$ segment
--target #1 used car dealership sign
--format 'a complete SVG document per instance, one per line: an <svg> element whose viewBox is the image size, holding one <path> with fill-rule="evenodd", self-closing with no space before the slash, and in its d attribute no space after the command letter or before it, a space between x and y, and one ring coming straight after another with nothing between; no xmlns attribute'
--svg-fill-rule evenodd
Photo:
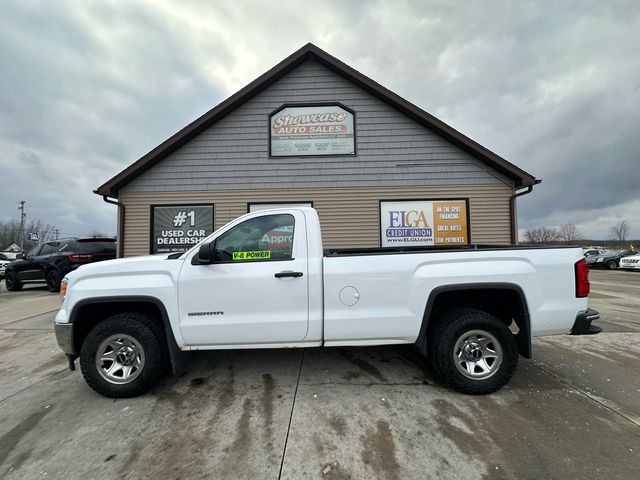
<svg viewBox="0 0 640 480"><path fill-rule="evenodd" d="M213 205L173 205L169 206L151 205L151 253L169 253L186 251L203 240L213 232Z"/></svg>
<svg viewBox="0 0 640 480"><path fill-rule="evenodd" d="M380 201L380 234L382 247L405 246L435 246L464 245L469 243L468 199L463 199L447 200Z"/></svg>
<svg viewBox="0 0 640 480"><path fill-rule="evenodd" d="M270 118L270 133L271 155L276 156L336 155L350 155L355 153L355 142L354 117L353 113L338 105L317 105L315 106L291 106L285 107L272 114Z"/></svg>

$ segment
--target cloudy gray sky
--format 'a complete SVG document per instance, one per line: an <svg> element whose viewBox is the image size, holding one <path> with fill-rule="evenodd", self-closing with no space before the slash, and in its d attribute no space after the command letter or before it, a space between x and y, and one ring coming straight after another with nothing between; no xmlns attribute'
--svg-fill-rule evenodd
<svg viewBox="0 0 640 480"><path fill-rule="evenodd" d="M609 226L622 217L630 221L632 237L640 238L640 3L635 1L531 2L368 1L276 2L252 1L113 1L93 2L3 1L0 24L0 219L17 218L17 201L26 200L29 216L57 226L63 234L115 233L116 210L91 191L175 132L309 41L321 47L537 177L544 183L519 201L520 228L576 222L589 237L606 238Z"/></svg>

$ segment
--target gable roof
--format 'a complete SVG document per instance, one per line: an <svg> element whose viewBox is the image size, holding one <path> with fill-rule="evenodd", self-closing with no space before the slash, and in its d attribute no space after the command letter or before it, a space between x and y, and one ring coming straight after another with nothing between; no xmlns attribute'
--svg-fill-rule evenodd
<svg viewBox="0 0 640 480"><path fill-rule="evenodd" d="M168 155L211 126L245 102L265 89L307 60L312 58L407 116L513 180L516 188L532 186L541 182L533 176L494 153L420 108L312 44L308 43L259 77L169 138L99 187L93 192L103 196L118 197L119 189L156 164Z"/></svg>

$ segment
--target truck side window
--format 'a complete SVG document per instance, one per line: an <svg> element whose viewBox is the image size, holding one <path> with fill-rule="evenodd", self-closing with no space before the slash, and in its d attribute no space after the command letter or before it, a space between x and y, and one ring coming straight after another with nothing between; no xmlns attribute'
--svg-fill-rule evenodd
<svg viewBox="0 0 640 480"><path fill-rule="evenodd" d="M295 221L293 216L289 214L278 214L258 217L247 220L225 232L216 240L215 255L215 261L239 263L251 261L269 261L288 260L292 259L294 227Z"/></svg>

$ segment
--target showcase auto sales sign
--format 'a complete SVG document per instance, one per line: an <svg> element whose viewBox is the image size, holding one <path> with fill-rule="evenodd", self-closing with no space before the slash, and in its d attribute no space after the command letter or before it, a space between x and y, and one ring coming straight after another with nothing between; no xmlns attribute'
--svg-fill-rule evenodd
<svg viewBox="0 0 640 480"><path fill-rule="evenodd" d="M271 156L277 156L336 155L355 154L354 118L352 113L339 106L329 105L331 106L312 106L286 107L273 114L270 119Z"/></svg>

